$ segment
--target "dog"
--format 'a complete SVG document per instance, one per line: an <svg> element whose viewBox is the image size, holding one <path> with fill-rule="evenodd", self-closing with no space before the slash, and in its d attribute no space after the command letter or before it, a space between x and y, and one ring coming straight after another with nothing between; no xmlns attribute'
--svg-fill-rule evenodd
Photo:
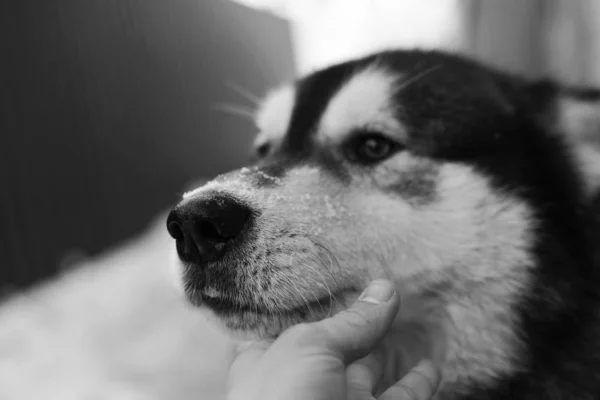
<svg viewBox="0 0 600 400"><path fill-rule="evenodd" d="M443 377L437 399L600 399L600 274L594 241L599 239L594 203L600 183L600 90L564 86L550 80L528 80L458 55L438 51L398 50L381 52L325 68L269 92L256 114L256 159L247 167L220 176L185 195L168 216L167 229L175 241L176 267L181 287L191 302L210 313L223 326L237 337L275 337L291 325L323 319L349 306L372 278L393 279L404 301L394 324L394 344L405 349L408 358L430 357L441 366ZM420 354L407 354L418 347Z"/></svg>

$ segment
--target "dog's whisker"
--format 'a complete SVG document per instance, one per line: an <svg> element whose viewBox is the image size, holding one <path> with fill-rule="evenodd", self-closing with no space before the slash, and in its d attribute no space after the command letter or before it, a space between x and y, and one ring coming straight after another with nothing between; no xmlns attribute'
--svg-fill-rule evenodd
<svg viewBox="0 0 600 400"><path fill-rule="evenodd" d="M341 271L342 269L337 259L333 253L325 246L314 239L309 238L313 244L327 254L330 262L328 266L324 261L319 253L317 256L319 261L323 266L330 276L335 284L339 287L339 285L332 270L334 265L337 267L337 271Z"/></svg>
<svg viewBox="0 0 600 400"><path fill-rule="evenodd" d="M309 290L310 290L315 300L320 307L322 312L324 312L323 306L319 298L313 290L312 287L309 286ZM313 278L309 279L316 284L319 285L321 284Z"/></svg>
<svg viewBox="0 0 600 400"><path fill-rule="evenodd" d="M239 105L227 104L215 104L212 108L216 111L224 112L224 113L242 118L249 121L254 122L255 114L254 110L250 108Z"/></svg>
<svg viewBox="0 0 600 400"><path fill-rule="evenodd" d="M315 315L310 304L305 297L298 288L297 290L296 288L296 293L301 297L305 305L309 311L314 321L315 318Z"/></svg>
<svg viewBox="0 0 600 400"><path fill-rule="evenodd" d="M254 311L256 316L258 316L258 304L260 300L259 298L255 298L253 303L254 307Z"/></svg>
<svg viewBox="0 0 600 400"><path fill-rule="evenodd" d="M441 67L442 66L438 64L418 73L411 77L401 82L399 86L395 89L399 92L405 89L419 80L430 74Z"/></svg>
<svg viewBox="0 0 600 400"><path fill-rule="evenodd" d="M249 90L238 84L232 81L228 81L227 83L226 81L226 87L227 86L247 100L251 102L254 106L258 106L261 100L259 96L254 94Z"/></svg>
<svg viewBox="0 0 600 400"><path fill-rule="evenodd" d="M311 292L313 300L313 302L318 302L319 298L313 289L312 285L309 283L317 283L314 278L310 277L307 280L307 287L306 285L307 290Z"/></svg>
<svg viewBox="0 0 600 400"><path fill-rule="evenodd" d="M320 270L315 270L315 271L319 276L323 282L327 290L330 297L330 302L332 303L332 307L337 303L338 305L342 305L342 304L337 298L332 291L326 281L324 276L323 275ZM329 274L338 288L339 288L339 286L333 274L329 269L325 269ZM331 312L331 308L330 307L330 311L329 316Z"/></svg>
<svg viewBox="0 0 600 400"><path fill-rule="evenodd" d="M312 287L312 285L308 284L306 285L306 289L312 294L313 302L318 302L319 298L318 297L314 291ZM307 280L308 282L306 283L308 283L312 282L316 283L316 282L313 277L309 277ZM311 269L311 267L308 267L308 269Z"/></svg>
<svg viewBox="0 0 600 400"><path fill-rule="evenodd" d="M335 304L341 305L340 301L336 298L322 273L318 269L314 268L312 268L315 273L320 279L322 283L322 285L326 290L329 296L330 302L331 302L331 306L329 309L328 316L327 314L328 318L331 314L332 309Z"/></svg>

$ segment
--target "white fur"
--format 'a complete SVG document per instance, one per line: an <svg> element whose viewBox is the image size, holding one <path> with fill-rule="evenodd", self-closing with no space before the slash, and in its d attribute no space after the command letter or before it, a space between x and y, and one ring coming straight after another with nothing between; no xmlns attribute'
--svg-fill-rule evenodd
<svg viewBox="0 0 600 400"><path fill-rule="evenodd" d="M420 207L413 207L403 204L394 198L372 199L366 207L371 216L377 215L377 221L395 223L396 234L411 247L402 253L403 273L411 275L424 269L433 270L441 270L451 264L458 262L467 262L470 267L467 276L473 279L486 278L498 278L506 271L502 268L495 268L490 262L504 262L506 267L521 263L528 264L527 248L529 237L528 231L532 223L527 208L507 195L498 194L489 187L486 180L467 166L456 164L441 164L437 187L438 200L428 205ZM407 155L402 157L408 159L413 157ZM374 230L379 227L375 223Z"/></svg>
<svg viewBox="0 0 600 400"><path fill-rule="evenodd" d="M259 146L264 143L269 143L273 146L277 146L283 138L289 125L295 101L295 91L294 86L282 86L269 92L260 106L256 114L255 122L260 131L255 140L255 146Z"/></svg>
<svg viewBox="0 0 600 400"><path fill-rule="evenodd" d="M466 166L449 164L442 166L439 183L440 200L423 211L423 215L416 217L422 222L414 224L420 230L414 234L426 238L429 246L433 243L441 248L454 249L450 254L446 254L444 264L446 271L440 269L440 273L451 273L455 278L453 283L464 291L451 296L447 308L448 314L452 323L446 327L448 344L444 374L446 382L461 379L489 380L502 373L514 370L527 361L520 357L520 344L513 317L520 293L528 287L533 262L529 254L535 222L526 206L507 194L498 193L489 186L486 180ZM457 265L456 270L448 270L448 265ZM450 219L441 216L446 213L453 214ZM469 285L474 285L475 289L469 290ZM426 267L436 268L434 263Z"/></svg>
<svg viewBox="0 0 600 400"><path fill-rule="evenodd" d="M371 221L371 229L355 221L355 225L360 226L360 236L372 248L377 241L377 259L389 259L391 267L387 274L397 280L405 299L416 298L405 302L403 321L425 324L443 332L445 350L441 356L446 385L450 386L466 380L487 381L504 372L513 371L526 361L519 358L520 345L512 316L517 297L528 286L532 262L529 252L535 222L526 206L508 194L499 193L491 188L486 179L467 166L456 164L441 164L438 177L436 200L429 204L414 207L386 194L368 194L374 189L365 189L363 194L355 195L348 208L352 210L361 208ZM419 293L441 282L451 285L441 293L444 300L432 308L437 311L418 312L425 307ZM408 166L416 161L408 154L402 154L389 162ZM386 183L389 176L375 174L377 184ZM390 239L387 232L395 237L391 243L387 244ZM358 251L354 257L365 257Z"/></svg>
<svg viewBox="0 0 600 400"><path fill-rule="evenodd" d="M402 127L394 117L393 101L391 97L398 76L375 66L372 66L354 74L339 90L332 98L321 118L319 128L319 135L335 143L339 142L354 130L361 129L368 129L402 138Z"/></svg>

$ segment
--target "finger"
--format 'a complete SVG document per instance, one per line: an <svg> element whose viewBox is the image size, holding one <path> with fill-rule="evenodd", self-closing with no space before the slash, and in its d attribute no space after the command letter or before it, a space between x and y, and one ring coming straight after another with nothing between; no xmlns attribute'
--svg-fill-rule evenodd
<svg viewBox="0 0 600 400"><path fill-rule="evenodd" d="M441 381L441 375L438 368L428 361L422 361L406 375L395 385L386 391L383 395L379 397L379 400L430 400L435 393Z"/></svg>
<svg viewBox="0 0 600 400"><path fill-rule="evenodd" d="M346 372L348 391L348 400L362 400L366 398L371 398L380 381L383 374L383 359L381 352L377 351L370 354L364 358L352 363L347 367Z"/></svg>
<svg viewBox="0 0 600 400"><path fill-rule="evenodd" d="M235 382L253 369L271 344L271 341L258 341L256 342L251 342L239 344L236 350L237 354L229 370L229 382Z"/></svg>
<svg viewBox="0 0 600 400"><path fill-rule="evenodd" d="M262 340L257 340L238 342L235 346L236 354L240 355L241 354L251 352L263 352L273 344L274 339L260 339Z"/></svg>
<svg viewBox="0 0 600 400"><path fill-rule="evenodd" d="M372 351L378 341L383 337L390 327L399 309L399 297L396 293L393 284L386 280L375 280L369 286L351 307L330 318L314 323L315 327L319 328L324 333L320 337L326 341L325 347L336 353L346 364L353 362L360 358L364 357Z"/></svg>

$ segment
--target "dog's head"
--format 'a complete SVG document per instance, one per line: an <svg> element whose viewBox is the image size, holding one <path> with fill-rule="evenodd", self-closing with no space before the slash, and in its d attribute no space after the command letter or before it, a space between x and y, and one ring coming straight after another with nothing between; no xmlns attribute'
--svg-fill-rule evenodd
<svg viewBox="0 0 600 400"><path fill-rule="evenodd" d="M323 318L349 304L372 278L384 277L397 281L405 298L435 299L471 330L482 317L481 310L505 319L507 333L515 318L511 309L538 289L540 280L562 296L552 283L575 275L578 267L550 266L554 260L573 261L581 248L576 226L581 208L597 185L597 160L563 132L582 131L571 136L583 137L588 130L583 122L600 115L587 99L549 85L531 84L454 56L434 52L398 51L388 52L330 67L270 93L257 114L258 136L256 142L257 162L251 166L218 177L209 183L185 194L168 218L168 230L175 239L184 290L192 302L210 309L229 330L260 335L276 335L291 324ZM491 299L489 305L473 304L473 299Z"/></svg>

